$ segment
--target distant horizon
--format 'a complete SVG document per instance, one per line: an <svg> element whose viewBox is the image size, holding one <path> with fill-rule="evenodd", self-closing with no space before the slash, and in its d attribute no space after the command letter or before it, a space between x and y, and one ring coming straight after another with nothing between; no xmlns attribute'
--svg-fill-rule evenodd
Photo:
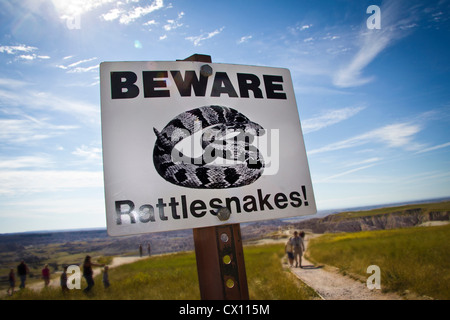
<svg viewBox="0 0 450 320"><path fill-rule="evenodd" d="M364 211L379 208L383 208L396 207L406 205L410 205L426 203L437 203L441 202L450 201L450 195L449 197L445 197L417 200L405 201L390 203L369 205L344 208L327 209L319 210L315 215L301 216L294 217L281 219L271 219L274 220L279 220L286 221L299 219L303 220L313 219L317 216L322 217L331 214L356 210ZM6 232L0 233L0 235L19 234L47 233L70 232L98 231L107 230L106 224L105 226L91 227L80 228L58 229L48 229L11 232ZM261 220L261 221L241 223L244 224L250 224L262 222L267 222L272 220ZM188 227L187 229L177 230L178 231L189 230ZM149 234L152 232L144 233L145 234Z"/></svg>

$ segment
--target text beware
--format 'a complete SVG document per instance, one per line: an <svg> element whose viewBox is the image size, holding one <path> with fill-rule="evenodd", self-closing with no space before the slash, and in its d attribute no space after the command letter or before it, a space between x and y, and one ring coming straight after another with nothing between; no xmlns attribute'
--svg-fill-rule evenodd
<svg viewBox="0 0 450 320"><path fill-rule="evenodd" d="M226 72L216 72L213 81L211 89L209 93L209 97L219 97L223 94L227 95L231 98L250 98L250 95L257 99L287 99L283 86L283 77L279 75L263 75L261 80L257 75L246 73L236 73L238 88L234 87L230 78ZM173 71L142 71L142 86L144 98L163 98L171 96L171 92L167 86L168 81L174 83L181 97L191 97L192 91L196 97L205 97L207 94L207 89L209 77L202 74L198 76L194 70L189 70L185 71L183 76L180 71L175 70ZM111 99L130 99L138 97L141 92L141 90L137 83L138 77L136 73L129 71L114 71L110 73L111 89ZM261 88L264 83L264 89Z"/></svg>

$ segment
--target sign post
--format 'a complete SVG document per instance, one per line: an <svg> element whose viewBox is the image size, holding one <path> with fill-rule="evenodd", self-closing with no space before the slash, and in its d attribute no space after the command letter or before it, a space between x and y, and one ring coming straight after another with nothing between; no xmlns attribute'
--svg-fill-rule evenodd
<svg viewBox="0 0 450 320"><path fill-rule="evenodd" d="M193 234L197 264L197 268L201 298L203 300L248 300L249 298L241 234L240 229L240 224L231 224L227 225L199 228L193 228ZM185 59L185 61L196 61L208 63L212 63L211 57L207 55L201 55L195 54Z"/></svg>
<svg viewBox="0 0 450 320"><path fill-rule="evenodd" d="M180 61L101 62L100 70L102 135L105 200L108 235L119 236L193 228L199 282L202 299L249 299L240 227L240 223L315 214L316 207L290 70L278 68L212 63L210 56L196 54Z"/></svg>

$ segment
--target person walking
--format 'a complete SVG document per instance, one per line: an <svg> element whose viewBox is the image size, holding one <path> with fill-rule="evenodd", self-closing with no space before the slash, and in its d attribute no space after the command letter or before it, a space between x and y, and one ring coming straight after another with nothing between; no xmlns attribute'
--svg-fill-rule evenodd
<svg viewBox="0 0 450 320"><path fill-rule="evenodd" d="M110 286L108 271L109 267L107 266L105 266L103 272L103 284L105 289L108 289Z"/></svg>
<svg viewBox="0 0 450 320"><path fill-rule="evenodd" d="M14 268L11 268L8 277L9 287L7 291L7 293L10 297L11 296L14 294L15 284L15 277Z"/></svg>
<svg viewBox="0 0 450 320"><path fill-rule="evenodd" d="M63 267L63 273L61 275L60 280L60 284L63 294L67 292L69 290L67 284L68 277L67 276L67 271L68 267L69 266L65 265Z"/></svg>
<svg viewBox="0 0 450 320"><path fill-rule="evenodd" d="M25 285L28 272L29 274L29 269L28 267L22 259L21 263L20 263L17 268L17 272L19 276L21 283L19 287L22 289L26 288L25 287Z"/></svg>
<svg viewBox="0 0 450 320"><path fill-rule="evenodd" d="M50 281L50 271L48 267L48 264L45 264L44 268L42 270L42 277L44 281L44 286L47 287L49 285Z"/></svg>
<svg viewBox="0 0 450 320"><path fill-rule="evenodd" d="M83 276L85 279L87 283L87 287L82 291L88 294L94 285L93 272L92 266L97 266L104 267L104 265L102 264L96 264L91 262L91 258L88 254L85 258L83 265Z"/></svg>
<svg viewBox="0 0 450 320"><path fill-rule="evenodd" d="M295 267L299 267L302 268L301 263L302 263L302 259L303 251L305 250L303 238L299 236L299 234L296 230L294 233L294 238L293 236L290 240L293 247L293 251L294 259L296 264Z"/></svg>
<svg viewBox="0 0 450 320"><path fill-rule="evenodd" d="M291 267L293 267L294 257L293 251L293 247L291 239L288 239L288 240L285 246L285 251L287 254L290 268Z"/></svg>
<svg viewBox="0 0 450 320"><path fill-rule="evenodd" d="M142 244L139 244L139 254L141 258L143 254L143 251Z"/></svg>

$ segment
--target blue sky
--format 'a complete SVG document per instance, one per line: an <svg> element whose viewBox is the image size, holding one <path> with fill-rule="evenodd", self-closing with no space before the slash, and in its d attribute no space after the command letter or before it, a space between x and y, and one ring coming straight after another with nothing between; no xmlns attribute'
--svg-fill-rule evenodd
<svg viewBox="0 0 450 320"><path fill-rule="evenodd" d="M434 198L450 196L450 64L447 59L450 46L450 1L243 1L149 0L145 1L73 0L32 0L0 1L0 233L48 229L63 229L105 226L98 63L105 61L177 60L198 52L211 55L214 62L289 68L292 75L318 209L340 208ZM381 7L381 29L367 29L366 21L371 15L365 11L371 4Z"/></svg>

